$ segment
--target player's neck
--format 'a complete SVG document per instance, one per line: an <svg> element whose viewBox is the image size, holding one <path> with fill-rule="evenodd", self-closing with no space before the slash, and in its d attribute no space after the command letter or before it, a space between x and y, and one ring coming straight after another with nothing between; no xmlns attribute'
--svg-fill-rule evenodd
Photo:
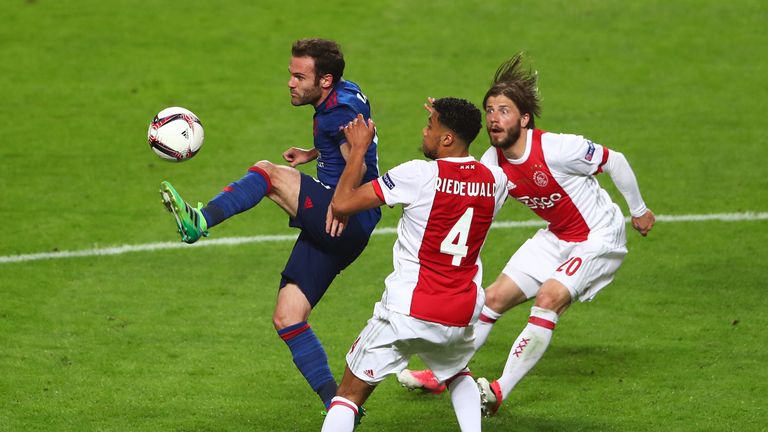
<svg viewBox="0 0 768 432"><path fill-rule="evenodd" d="M333 91L336 86L336 84L335 84L328 87L321 88L321 94L318 100L314 104L315 108L319 107L322 103L324 103L329 94Z"/></svg>
<svg viewBox="0 0 768 432"><path fill-rule="evenodd" d="M527 143L528 129L524 127L521 131L520 135L516 141L508 148L503 150L504 155L509 159L517 160L522 158L525 154Z"/></svg>
<svg viewBox="0 0 768 432"><path fill-rule="evenodd" d="M467 147L465 146L460 148L457 146L452 146L448 147L441 147L436 156L436 159L451 158L462 158L467 157L470 155Z"/></svg>
<svg viewBox="0 0 768 432"><path fill-rule="evenodd" d="M321 93L321 95L318 99L314 104L315 108L319 107L326 99L330 93L332 89L332 88L328 89L323 89Z"/></svg>

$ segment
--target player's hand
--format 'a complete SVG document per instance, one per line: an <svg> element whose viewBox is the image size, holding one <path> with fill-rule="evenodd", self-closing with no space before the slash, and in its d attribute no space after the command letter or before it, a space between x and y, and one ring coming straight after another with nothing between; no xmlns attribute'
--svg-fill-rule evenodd
<svg viewBox="0 0 768 432"><path fill-rule="evenodd" d="M631 221L633 228L637 230L641 235L645 237L652 228L655 222L655 216L651 210L647 210L642 216L638 217L632 217Z"/></svg>
<svg viewBox="0 0 768 432"><path fill-rule="evenodd" d="M282 154L283 158L293 167L309 162L315 159L315 153L314 149L310 150L295 147L291 147Z"/></svg>
<svg viewBox="0 0 768 432"><path fill-rule="evenodd" d="M348 220L348 216L338 217L334 216L332 210L332 205L329 205L327 212L326 219L326 232L332 237L339 237L342 233L347 224Z"/></svg>
<svg viewBox="0 0 768 432"><path fill-rule="evenodd" d="M427 99L427 103L424 104L425 109L430 112L431 115L434 111L434 107L433 109L432 105L436 99L432 97L428 97Z"/></svg>
<svg viewBox="0 0 768 432"><path fill-rule="evenodd" d="M375 124L371 118L366 122L362 114L358 114L356 118L348 123L344 128L344 134L347 142L352 149L359 148L366 150L372 141L375 134Z"/></svg>

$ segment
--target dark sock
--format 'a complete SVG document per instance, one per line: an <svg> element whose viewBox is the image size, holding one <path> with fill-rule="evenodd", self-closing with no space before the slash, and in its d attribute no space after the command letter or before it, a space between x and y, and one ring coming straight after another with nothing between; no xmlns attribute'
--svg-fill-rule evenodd
<svg viewBox="0 0 768 432"><path fill-rule="evenodd" d="M330 405L331 399L335 396L337 385L331 373L326 354L319 340L307 322L301 322L278 331L278 335L285 341L292 353L294 362L307 381L323 402L327 409Z"/></svg>
<svg viewBox="0 0 768 432"><path fill-rule="evenodd" d="M208 229L233 216L249 209L258 204L261 200L271 190L271 183L268 174L262 169L256 166L252 166L246 175L239 180L229 185L220 193L215 197L201 210L206 220Z"/></svg>

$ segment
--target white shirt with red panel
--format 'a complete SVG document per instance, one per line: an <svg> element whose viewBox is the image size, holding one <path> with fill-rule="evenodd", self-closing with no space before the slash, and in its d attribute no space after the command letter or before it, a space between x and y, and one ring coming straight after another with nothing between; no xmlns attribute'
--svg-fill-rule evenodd
<svg viewBox="0 0 768 432"><path fill-rule="evenodd" d="M508 194L527 206L543 219L549 222L548 229L561 240L572 242L584 242L593 231L624 223L620 211L605 190L601 188L595 176L602 171L612 153L608 148L577 135L549 133L538 129L528 129L525 153L520 159L507 159L499 148L490 147L481 158L481 162L494 166L501 166L508 178ZM631 213L644 212L645 206L637 191L637 196L628 197L631 206L638 207ZM622 171L630 170L628 165L620 170L622 175L627 175ZM632 182L636 183L632 174Z"/></svg>
<svg viewBox="0 0 768 432"><path fill-rule="evenodd" d="M390 310L423 320L451 326L468 326L476 321L484 302L484 294L481 287L482 269L479 255L493 220L507 196L507 178L499 167L484 165L471 157L445 158L432 161L415 160L399 165L372 182L377 195L389 206L403 204L403 214L397 228L398 236L393 248L394 271L386 278L382 303Z"/></svg>

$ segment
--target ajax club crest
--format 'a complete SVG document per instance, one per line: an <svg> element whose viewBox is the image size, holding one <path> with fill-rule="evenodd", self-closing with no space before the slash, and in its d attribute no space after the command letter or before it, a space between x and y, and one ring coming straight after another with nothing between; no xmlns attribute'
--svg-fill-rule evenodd
<svg viewBox="0 0 768 432"><path fill-rule="evenodd" d="M546 187L548 183L548 178L546 174L544 172L540 171L535 171L533 175L533 179L536 185L540 187Z"/></svg>

